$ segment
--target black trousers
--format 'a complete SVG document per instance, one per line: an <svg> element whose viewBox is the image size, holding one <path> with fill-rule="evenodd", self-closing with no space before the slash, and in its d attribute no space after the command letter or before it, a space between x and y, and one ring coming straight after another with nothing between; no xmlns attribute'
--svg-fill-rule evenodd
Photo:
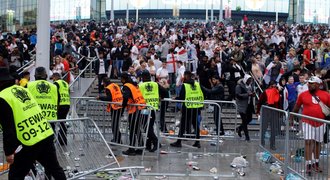
<svg viewBox="0 0 330 180"><path fill-rule="evenodd" d="M142 115L141 117L141 112L140 110L136 110L136 112L129 114L128 118L129 124L129 134L130 132L129 138L130 142L130 146L142 146L143 144L142 140L141 125L142 125L144 120L141 118L145 117Z"/></svg>
<svg viewBox="0 0 330 180"><path fill-rule="evenodd" d="M120 120L122 109L117 109L119 110L111 110L111 118L112 122L111 126L113 135L113 137L112 141L117 143L121 143L121 134L119 124L120 126Z"/></svg>
<svg viewBox="0 0 330 180"><path fill-rule="evenodd" d="M219 116L220 110L218 106L213 106L214 108L214 112L213 110L214 114L214 122L216 126L216 132L218 132L219 125L219 121L220 115ZM222 119L220 119L220 132L224 132L223 123L222 124ZM221 107L220 103L219 106Z"/></svg>
<svg viewBox="0 0 330 180"><path fill-rule="evenodd" d="M265 134L268 128L269 125L270 127L270 147L275 147L275 139L276 135L280 133L280 128L282 123L280 119L281 119L279 113L274 112L270 112L266 111L264 112L267 113L267 115L268 118L266 118L262 119L261 139L263 145L264 143L265 145Z"/></svg>
<svg viewBox="0 0 330 180"><path fill-rule="evenodd" d="M227 83L229 94L228 100L230 101L234 99L235 99L235 89L237 84L236 81L229 81L225 82Z"/></svg>
<svg viewBox="0 0 330 180"><path fill-rule="evenodd" d="M23 180L25 176L29 173L30 169L33 168L33 164L37 161L50 173L55 180L65 180L66 177L62 168L61 168L57 159L55 146L54 145L54 136L51 136L40 142L32 146L23 146L22 150L15 155L14 160L14 164L10 165L9 176L9 180Z"/></svg>
<svg viewBox="0 0 330 180"><path fill-rule="evenodd" d="M200 139L200 129L198 125L198 121L199 109L197 108L189 108L183 107L182 110L182 114L181 119L179 132L178 137L183 137L184 133L190 134L191 132L191 125L192 125L195 131L196 139ZM185 106L184 104L183 106Z"/></svg>
<svg viewBox="0 0 330 180"><path fill-rule="evenodd" d="M102 86L102 81L104 77L107 77L107 74L99 74L98 77L98 92L100 95L102 91L104 88L103 84Z"/></svg>
<svg viewBox="0 0 330 180"><path fill-rule="evenodd" d="M65 123L66 122L60 122L60 129L58 133L58 140L61 145L66 145L67 143L67 127ZM66 119L68 113L70 109L70 106L68 105L61 105L63 106L59 106L57 115L58 119Z"/></svg>
<svg viewBox="0 0 330 180"><path fill-rule="evenodd" d="M158 139L154 131L154 125L156 117L156 115L155 111L151 111L151 116L150 120L149 125L147 136L149 143L152 143L153 145L157 145L158 141ZM148 118L145 118L144 125L146 128L147 119Z"/></svg>
<svg viewBox="0 0 330 180"><path fill-rule="evenodd" d="M163 132L167 132L167 130L165 120L165 113L168 106L168 102L164 101L161 102L160 115L160 130Z"/></svg>
<svg viewBox="0 0 330 180"><path fill-rule="evenodd" d="M242 123L238 128L240 132L242 129L245 135L246 139L249 139L248 126L248 124L252 121L252 117L253 109L254 108L253 105L248 105L248 107L246 113L240 113L241 119L242 119Z"/></svg>

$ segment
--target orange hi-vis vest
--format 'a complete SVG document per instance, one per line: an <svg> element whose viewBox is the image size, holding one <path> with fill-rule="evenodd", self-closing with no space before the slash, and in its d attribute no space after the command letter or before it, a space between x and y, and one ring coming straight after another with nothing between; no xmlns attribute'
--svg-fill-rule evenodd
<svg viewBox="0 0 330 180"><path fill-rule="evenodd" d="M122 103L123 101L123 96L120 88L117 84L113 83L110 84L105 88L109 90L112 96L112 102L118 103ZM118 110L118 109L122 108L121 105L117 104L108 104L107 107L107 112L110 112L111 108L114 110Z"/></svg>
<svg viewBox="0 0 330 180"><path fill-rule="evenodd" d="M129 106L129 104L146 104L146 103L145 99L144 99L142 94L138 87L133 85L134 84L126 83L125 82L124 86L128 87L130 90L132 94L133 98L134 99L128 99L128 104L127 109L129 114L131 114L135 112L136 112L136 108L137 106ZM145 106L138 106L138 109L140 110L145 108Z"/></svg>

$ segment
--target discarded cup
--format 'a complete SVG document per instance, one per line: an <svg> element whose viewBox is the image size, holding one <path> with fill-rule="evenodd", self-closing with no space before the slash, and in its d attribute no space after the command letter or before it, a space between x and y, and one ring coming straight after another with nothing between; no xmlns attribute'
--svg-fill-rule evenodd
<svg viewBox="0 0 330 180"><path fill-rule="evenodd" d="M151 168L145 168L145 172L150 172L151 170Z"/></svg>
<svg viewBox="0 0 330 180"><path fill-rule="evenodd" d="M199 171L200 169L200 168L196 166L192 166L193 170Z"/></svg>
<svg viewBox="0 0 330 180"><path fill-rule="evenodd" d="M215 174L216 172L217 174L217 169L218 168L214 167L210 169L210 172Z"/></svg>

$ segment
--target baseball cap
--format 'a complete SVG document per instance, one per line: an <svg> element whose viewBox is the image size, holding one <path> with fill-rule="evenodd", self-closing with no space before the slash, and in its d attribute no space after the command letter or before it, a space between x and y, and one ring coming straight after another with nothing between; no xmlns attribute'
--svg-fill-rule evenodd
<svg viewBox="0 0 330 180"><path fill-rule="evenodd" d="M308 83L317 83L319 84L323 81L321 79L316 76L312 76L308 81Z"/></svg>

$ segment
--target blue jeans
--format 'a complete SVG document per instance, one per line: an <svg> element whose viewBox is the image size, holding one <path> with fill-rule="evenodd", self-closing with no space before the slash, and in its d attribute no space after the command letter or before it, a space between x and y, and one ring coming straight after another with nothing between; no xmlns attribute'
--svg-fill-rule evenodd
<svg viewBox="0 0 330 180"><path fill-rule="evenodd" d="M116 60L116 61L115 65L118 72L117 71L118 75L119 77L121 73L121 69L123 64L123 60Z"/></svg>
<svg viewBox="0 0 330 180"><path fill-rule="evenodd" d="M178 86L175 86L175 88L176 96L179 97L182 86L182 85ZM182 105L182 103L176 103L176 107L179 109L181 109Z"/></svg>

